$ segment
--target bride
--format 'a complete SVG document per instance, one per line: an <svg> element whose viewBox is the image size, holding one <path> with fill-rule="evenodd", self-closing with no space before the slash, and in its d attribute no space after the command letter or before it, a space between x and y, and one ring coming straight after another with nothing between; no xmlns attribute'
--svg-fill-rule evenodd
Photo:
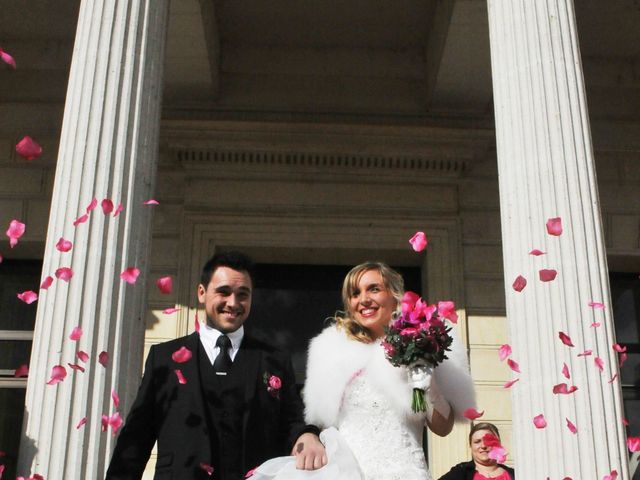
<svg viewBox="0 0 640 480"><path fill-rule="evenodd" d="M324 468L312 471L297 470L291 456L268 460L254 471L252 480L272 479L277 480L431 480L422 447L422 433L425 425L438 436L446 436L451 430L455 420L463 420L462 413L466 408L475 407L473 384L468 372L464 348L455 340L448 358L423 380L420 388L425 388L428 402L427 412L412 413L411 403L413 384L409 383L406 369L394 367L385 357L381 342L385 334L384 329L400 309L405 284L400 274L383 263L367 262L353 268L344 279L342 291L344 310L334 317L334 323L312 340L310 344L304 397L306 422L324 429L320 437L325 445L328 463Z"/></svg>

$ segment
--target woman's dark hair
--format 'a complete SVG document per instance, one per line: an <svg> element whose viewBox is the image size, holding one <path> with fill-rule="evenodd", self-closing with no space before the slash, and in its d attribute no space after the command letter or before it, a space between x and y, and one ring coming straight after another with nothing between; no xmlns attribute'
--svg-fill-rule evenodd
<svg viewBox="0 0 640 480"><path fill-rule="evenodd" d="M482 430L488 430L500 440L500 436L498 428L494 424L487 422L480 422L482 423L477 423L473 425L470 431L469 438L469 444L471 445L472 438L475 432Z"/></svg>
<svg viewBox="0 0 640 480"><path fill-rule="evenodd" d="M253 271L254 265L250 258L242 253L237 251L229 251L215 254L212 258L207 261L203 267L200 280L202 285L206 288L210 281L214 272L220 267L227 267L237 271L246 272L249 276L253 286L254 284Z"/></svg>

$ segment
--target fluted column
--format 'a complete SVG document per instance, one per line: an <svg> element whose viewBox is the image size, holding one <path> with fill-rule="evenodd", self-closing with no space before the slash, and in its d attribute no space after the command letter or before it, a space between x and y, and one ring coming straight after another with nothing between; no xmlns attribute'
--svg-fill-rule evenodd
<svg viewBox="0 0 640 480"><path fill-rule="evenodd" d="M488 0L501 212L507 311L514 359L521 365L520 381L512 387L514 439L518 476L521 480L547 478L600 479L615 469L623 479L628 477L620 382L608 382L618 371L617 356L612 347L615 337L610 301L607 267L582 69L572 0ZM545 226L547 219L561 217L563 231L560 236L548 235ZM554 281L542 282L539 278L539 269L555 269L559 273ZM553 386L561 383L579 388L569 395L553 394ZM518 274L527 279L527 285L519 294L511 286ZM547 428L535 428L533 418L542 413L547 421ZM575 347L567 346L559 340L559 332L567 333ZM604 311L588 305L591 301L605 303ZM534 247L548 253L538 256L528 254ZM596 357L603 360L603 373L594 363ZM570 380L561 373L564 362L568 367ZM578 428L574 435L567 426L567 419ZM592 355L577 356L585 350L592 350Z"/></svg>
<svg viewBox="0 0 640 480"><path fill-rule="evenodd" d="M168 7L168 0L83 0L81 4L66 101L44 259L43 278L62 267L72 267L73 276L68 283L57 279L47 291L40 293L26 398L26 408L18 469L18 475L40 474L49 479L102 479L115 440L110 431L101 433L101 416L127 412L140 378L144 332L145 273L147 269L152 207L142 205L152 195L157 159L163 60ZM46 385L54 365L63 365L69 375L57 385ZM128 267L138 267L142 273L135 284L125 283L118 275ZM103 213L100 202L105 198L124 206L119 216ZM94 197L98 200L97 209L90 211L88 221L74 225L74 220L83 215ZM73 249L65 254L54 247L61 236L73 243ZM79 341L72 341L68 337L76 325L84 331ZM76 358L78 349L91 355L86 364ZM97 361L101 351L108 352L109 359L104 366ZM120 395L121 405L117 409L111 397L112 389ZM77 363L87 369L84 373L72 370L67 363ZM88 420L84 426L76 427L84 416Z"/></svg>

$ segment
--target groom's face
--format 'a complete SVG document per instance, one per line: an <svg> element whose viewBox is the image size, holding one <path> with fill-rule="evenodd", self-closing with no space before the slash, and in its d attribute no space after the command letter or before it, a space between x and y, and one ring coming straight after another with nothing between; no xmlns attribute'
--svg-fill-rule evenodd
<svg viewBox="0 0 640 480"><path fill-rule="evenodd" d="M204 304L208 325L224 333L236 331L244 322L250 313L252 294L252 283L249 274L244 271L240 271L227 267L218 267L212 274L210 282L206 285L200 284L198 288L198 298L200 303Z"/></svg>

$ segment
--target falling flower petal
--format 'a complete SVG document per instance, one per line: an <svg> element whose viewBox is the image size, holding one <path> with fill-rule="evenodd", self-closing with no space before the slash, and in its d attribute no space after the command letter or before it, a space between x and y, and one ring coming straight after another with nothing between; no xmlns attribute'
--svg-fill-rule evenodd
<svg viewBox="0 0 640 480"><path fill-rule="evenodd" d="M52 285L53 281L53 277L49 276L47 276L43 281L40 286L40 289L42 289L46 290Z"/></svg>
<svg viewBox="0 0 640 480"><path fill-rule="evenodd" d="M449 319L452 323L457 324L458 316L456 312L455 305L453 301L438 301L438 312L439 316Z"/></svg>
<svg viewBox="0 0 640 480"><path fill-rule="evenodd" d="M608 384L612 384L618 377L618 374L617 373L612 376L612 377L608 382Z"/></svg>
<svg viewBox="0 0 640 480"><path fill-rule="evenodd" d="M519 275L514 281L512 285L512 287L516 292L520 292L526 287L527 283L526 279L523 276Z"/></svg>
<svg viewBox="0 0 640 480"><path fill-rule="evenodd" d="M560 217L556 217L554 218L550 218L546 223L546 228L549 235L558 236L562 234L562 228L561 219Z"/></svg>
<svg viewBox="0 0 640 480"><path fill-rule="evenodd" d="M34 160L39 157L42 153L42 147L37 143L29 136L24 136L20 141L15 147L16 153L28 161Z"/></svg>
<svg viewBox="0 0 640 480"><path fill-rule="evenodd" d="M57 278L66 282L69 282L73 275L73 271L71 268L67 267L60 267L62 268L59 268L55 271L55 275Z"/></svg>
<svg viewBox="0 0 640 480"><path fill-rule="evenodd" d="M34 302L38 299L38 294L30 290L29 290L17 294L17 298L27 304L30 304Z"/></svg>
<svg viewBox="0 0 640 480"><path fill-rule="evenodd" d="M83 373L85 372L85 368L77 364L68 363L67 365L71 368L71 369L79 371Z"/></svg>
<svg viewBox="0 0 640 480"><path fill-rule="evenodd" d="M162 294L170 294L172 290L173 284L173 282L171 276L167 276L157 279L156 284L159 290Z"/></svg>
<svg viewBox="0 0 640 480"><path fill-rule="evenodd" d="M52 372L50 380L46 383L49 385L54 385L64 380L67 375L67 372L64 366L60 365L57 365L52 368Z"/></svg>
<svg viewBox="0 0 640 480"><path fill-rule="evenodd" d="M15 378L25 377L28 376L29 370L29 368L27 364L22 364L15 370L14 375Z"/></svg>
<svg viewBox="0 0 640 480"><path fill-rule="evenodd" d="M10 66L14 69L16 69L16 63L13 57L8 53L2 49L0 47L0 60L1 60L5 63Z"/></svg>
<svg viewBox="0 0 640 480"><path fill-rule="evenodd" d="M503 446L499 446L497 447L493 447L488 454L488 457L495 460L499 463L503 463L506 459L506 450Z"/></svg>
<svg viewBox="0 0 640 480"><path fill-rule="evenodd" d="M473 421L474 420L481 417L484 413L484 411L480 412L473 408L468 408L463 412L463 416L468 419Z"/></svg>
<svg viewBox="0 0 640 480"><path fill-rule="evenodd" d="M82 351L78 351L76 354L76 355L82 362L87 363L89 356L86 352Z"/></svg>
<svg viewBox="0 0 640 480"><path fill-rule="evenodd" d="M182 363L186 362L192 358L192 352L187 348L183 346L172 354L172 359L177 363Z"/></svg>
<svg viewBox="0 0 640 480"><path fill-rule="evenodd" d="M106 425L110 426L112 430L112 434L115 436L122 425L123 421L121 417L119 412L115 412L114 414L108 417L102 414L102 432L106 431Z"/></svg>
<svg viewBox="0 0 640 480"><path fill-rule="evenodd" d="M627 347L625 346L621 346L620 344L616 343L612 345L612 346L615 351L619 353L624 353L627 351Z"/></svg>
<svg viewBox="0 0 640 480"><path fill-rule="evenodd" d="M103 351L99 354L98 359L98 361L102 366L106 368L109 360L109 356L108 352L104 351Z"/></svg>
<svg viewBox="0 0 640 480"><path fill-rule="evenodd" d="M79 429L87 423L87 417L83 417L76 426L76 429Z"/></svg>
<svg viewBox="0 0 640 480"><path fill-rule="evenodd" d="M167 308L162 311L163 314L171 314L175 313L179 311L179 308L171 307L172 308Z"/></svg>
<svg viewBox="0 0 640 480"><path fill-rule="evenodd" d="M618 476L618 472L616 470L612 470L610 473L610 474L604 476L603 479L604 480L616 480Z"/></svg>
<svg viewBox="0 0 640 480"><path fill-rule="evenodd" d="M503 388L507 389L510 388L521 379L517 378L515 379L514 379L505 383L503 386Z"/></svg>
<svg viewBox="0 0 640 480"><path fill-rule="evenodd" d="M560 383L562 384L558 384L553 387L553 393L556 394L570 394L574 392L579 388L575 386L567 387L569 386L565 383Z"/></svg>
<svg viewBox="0 0 640 480"><path fill-rule="evenodd" d="M601 323L599 322L593 322L590 326L594 328L597 328L601 326Z"/></svg>
<svg viewBox="0 0 640 480"><path fill-rule="evenodd" d="M512 353L512 349L510 345L508 344L504 344L499 348L498 353L500 361L503 361L509 357Z"/></svg>
<svg viewBox="0 0 640 480"><path fill-rule="evenodd" d="M119 407L120 401L119 395L117 394L116 390L112 390L112 392L111 394L114 405L114 407L117 409Z"/></svg>
<svg viewBox="0 0 640 480"><path fill-rule="evenodd" d="M142 203L145 205L159 205L159 202L156 200L154 199L150 199Z"/></svg>
<svg viewBox="0 0 640 480"><path fill-rule="evenodd" d="M623 417L622 422L624 426L629 426L629 421L625 418L624 419Z"/></svg>
<svg viewBox="0 0 640 480"><path fill-rule="evenodd" d="M519 366L519 364L515 361L511 359L509 359L508 358L507 363L510 369L518 373L521 373Z"/></svg>
<svg viewBox="0 0 640 480"><path fill-rule="evenodd" d="M90 203L86 208L86 213L89 214L92 210L96 208L97 204L97 199L94 197Z"/></svg>
<svg viewBox="0 0 640 480"><path fill-rule="evenodd" d="M200 463L199 465L201 469L205 471L206 472L208 476L211 476L213 474L214 470L214 469L211 465L204 463Z"/></svg>
<svg viewBox="0 0 640 480"><path fill-rule="evenodd" d="M185 383L186 385L187 381L183 375L180 369L176 369L174 370L177 377L179 383L184 385Z"/></svg>
<svg viewBox="0 0 640 480"><path fill-rule="evenodd" d="M604 309L605 307L605 305L603 303L591 301L592 302L589 302L588 306L591 307L595 309Z"/></svg>
<svg viewBox="0 0 640 480"><path fill-rule="evenodd" d="M254 474L258 467L254 467L256 468L251 469L248 471L246 473L244 478L248 478L252 476Z"/></svg>
<svg viewBox="0 0 640 480"><path fill-rule="evenodd" d="M67 240L62 237L61 236L55 246L57 250L64 253L70 251L72 248L72 242L71 242Z"/></svg>
<svg viewBox="0 0 640 480"><path fill-rule="evenodd" d="M570 375L568 367L566 363L563 363L562 373L565 378L570 379Z"/></svg>
<svg viewBox="0 0 640 480"><path fill-rule="evenodd" d="M639 451L640 451L640 436L638 437L628 437L627 440L627 445L629 449L629 451L633 453Z"/></svg>
<svg viewBox="0 0 640 480"><path fill-rule="evenodd" d="M557 275L557 271L553 269L543 269L539 270L539 275L540 281L545 282L553 281L556 277Z"/></svg>
<svg viewBox="0 0 640 480"><path fill-rule="evenodd" d="M88 219L89 218L87 214L83 214L75 220L74 219L73 225L76 226L80 224L85 223Z"/></svg>
<svg viewBox="0 0 640 480"><path fill-rule="evenodd" d="M75 327L74 327L69 337L71 341L76 341L80 339L83 333L81 327L77 326Z"/></svg>
<svg viewBox="0 0 640 480"><path fill-rule="evenodd" d="M529 254L535 256L545 255L547 253L538 249L534 249L530 251Z"/></svg>
<svg viewBox="0 0 640 480"><path fill-rule="evenodd" d="M582 357L589 356L592 354L592 350L585 350L577 355L578 357Z"/></svg>
<svg viewBox="0 0 640 480"><path fill-rule="evenodd" d="M561 331L559 333L559 337L563 344L564 344L570 347L574 347L574 343L573 345L571 338L568 335Z"/></svg>
<svg viewBox="0 0 640 480"><path fill-rule="evenodd" d="M113 215L114 218L118 216L118 214L122 211L123 207L123 205L121 202L116 208Z"/></svg>
<svg viewBox="0 0 640 480"><path fill-rule="evenodd" d="M6 232L6 236L9 237L10 247L13 248L17 245L18 241L24 234L26 229L26 225L18 220L12 219L10 223L8 228Z"/></svg>
<svg viewBox="0 0 640 480"><path fill-rule="evenodd" d="M575 425L567 418L565 418L567 427L570 431L571 433L575 434L577 433L577 429Z"/></svg>
<svg viewBox="0 0 640 480"><path fill-rule="evenodd" d="M103 199L101 203L101 207L103 211L104 214L107 215L113 211L114 207L112 200L108 199Z"/></svg>
<svg viewBox="0 0 640 480"><path fill-rule="evenodd" d="M424 232L418 231L413 235L409 241L412 247L415 252L419 252L425 249L428 243L427 237Z"/></svg>
<svg viewBox="0 0 640 480"><path fill-rule="evenodd" d="M543 414L539 414L533 418L533 422L536 427L536 428L541 429L545 428L547 425L547 423L545 419Z"/></svg>
<svg viewBox="0 0 640 480"><path fill-rule="evenodd" d="M126 269L120 274L120 278L124 280L128 283L133 285L136 281L140 273L139 269L135 267L130 267Z"/></svg>
<svg viewBox="0 0 640 480"><path fill-rule="evenodd" d="M500 439L494 435L490 433L486 433L482 438L483 443L488 447L492 448L499 447L501 446Z"/></svg>
<svg viewBox="0 0 640 480"><path fill-rule="evenodd" d="M594 360L594 362L596 366L600 371L601 372L603 372L604 368L604 364L603 360L599 357L595 357Z"/></svg>
<svg viewBox="0 0 640 480"><path fill-rule="evenodd" d="M626 361L628 357L627 353L622 353L619 358L619 366L621 369L623 365Z"/></svg>

